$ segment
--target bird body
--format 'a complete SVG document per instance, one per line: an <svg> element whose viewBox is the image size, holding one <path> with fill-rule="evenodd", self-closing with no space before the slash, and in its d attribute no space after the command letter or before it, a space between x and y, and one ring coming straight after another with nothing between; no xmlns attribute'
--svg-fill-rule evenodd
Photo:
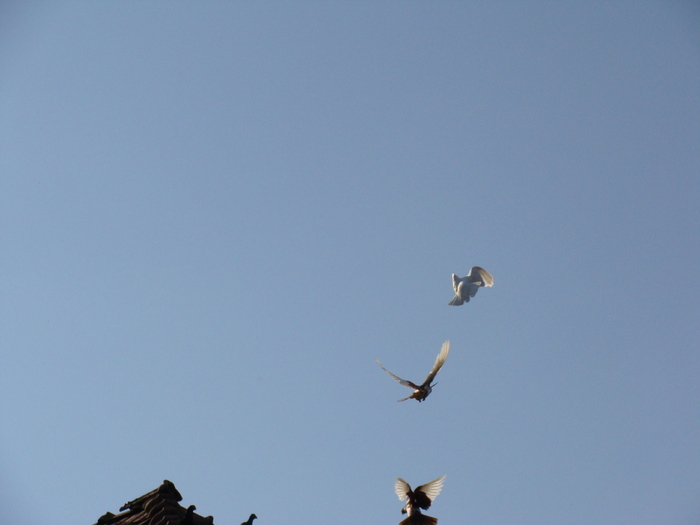
<svg viewBox="0 0 700 525"><path fill-rule="evenodd" d="M434 378L443 365L450 351L450 341L445 341L442 346L441 350L436 359L432 369L422 384L418 385L410 381L402 379L386 369L377 358L377 361L380 367L391 377L402 385L409 388L413 389L413 393L407 397L398 401L404 401L408 399L415 399L421 403L432 391L434 384L431 384Z"/></svg>
<svg viewBox="0 0 700 525"><path fill-rule="evenodd" d="M249 519L245 522L241 523L241 525L252 525L254 519L257 519L257 517L254 513L250 515Z"/></svg>
<svg viewBox="0 0 700 525"><path fill-rule="evenodd" d="M186 513L184 517L180 520L179 525L193 525L194 521L193 522L194 510L196 510L196 506L195 505L191 505L186 509Z"/></svg>
<svg viewBox="0 0 700 525"><path fill-rule="evenodd" d="M473 266L466 277L460 278L456 274L452 274L453 287L455 294L454 298L447 304L457 306L469 302L476 294L480 287L490 287L494 285L494 280L490 273L484 269L478 266Z"/></svg>
<svg viewBox="0 0 700 525"><path fill-rule="evenodd" d="M436 518L422 514L421 509L425 510L429 509L434 499L439 495L445 480L445 475L427 483L419 486L412 490L409 484L401 478L397 478L395 485L395 491L400 501L406 501L405 505L402 509L402 513L407 514L407 518L402 521L399 525L436 525L438 520Z"/></svg>

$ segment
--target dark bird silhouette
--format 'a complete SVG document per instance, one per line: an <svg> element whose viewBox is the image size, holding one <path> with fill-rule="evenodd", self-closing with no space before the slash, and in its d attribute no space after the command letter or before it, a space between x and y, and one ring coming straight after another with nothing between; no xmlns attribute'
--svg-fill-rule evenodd
<svg viewBox="0 0 700 525"><path fill-rule="evenodd" d="M460 278L456 274L452 274L453 287L455 294L454 298L447 304L457 306L469 302L476 294L480 287L490 287L494 285L494 280L490 273L478 266L473 266L466 277Z"/></svg>
<svg viewBox="0 0 700 525"><path fill-rule="evenodd" d="M254 513L250 515L249 519L245 522L241 523L241 525L252 525L254 519L257 519L257 517Z"/></svg>
<svg viewBox="0 0 700 525"><path fill-rule="evenodd" d="M191 505L187 508L185 516L180 520L179 525L193 525L193 513L195 509L196 511L196 507L195 505Z"/></svg>
<svg viewBox="0 0 700 525"><path fill-rule="evenodd" d="M410 396L399 400L404 401L411 398L421 402L432 392L433 385L431 383L434 378L443 365L449 353L450 347L450 341L444 341L442 348L436 359L432 369L422 384L418 385L410 381L402 379L386 369L377 358L378 365L391 377L404 386L414 390Z"/></svg>
<svg viewBox="0 0 700 525"><path fill-rule="evenodd" d="M420 509L426 510L430 508L432 502L439 494L442 488L445 478L444 474L443 476L427 483L419 486L412 490L409 484L401 478L397 478L395 485L395 491L400 501L406 500L406 504L402 509L402 514L407 514L407 518L401 521L399 525L436 525L438 521L436 518L422 514Z"/></svg>

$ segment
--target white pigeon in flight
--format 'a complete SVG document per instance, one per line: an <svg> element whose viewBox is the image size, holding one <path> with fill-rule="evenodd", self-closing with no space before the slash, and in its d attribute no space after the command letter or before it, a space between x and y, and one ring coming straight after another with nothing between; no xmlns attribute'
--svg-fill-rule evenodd
<svg viewBox="0 0 700 525"><path fill-rule="evenodd" d="M494 285L494 280L490 273L484 269L478 266L473 266L466 277L460 278L456 274L452 274L453 287L455 294L454 298L447 304L457 306L469 302L476 294L480 287L490 287Z"/></svg>

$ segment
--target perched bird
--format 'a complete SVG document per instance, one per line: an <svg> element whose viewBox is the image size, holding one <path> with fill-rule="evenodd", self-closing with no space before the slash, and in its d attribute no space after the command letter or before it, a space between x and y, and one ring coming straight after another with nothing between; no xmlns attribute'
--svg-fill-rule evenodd
<svg viewBox="0 0 700 525"><path fill-rule="evenodd" d="M377 358L378 365L390 376L402 385L412 389L415 391L409 396L398 401L404 401L411 398L415 399L421 403L432 391L433 384L430 384L443 365L450 351L450 341L445 341L442 346L441 350L436 359L432 369L424 381L421 385L417 385L413 382L402 379L386 369Z"/></svg>
<svg viewBox="0 0 700 525"><path fill-rule="evenodd" d="M420 510L421 508L425 510L429 509L433 500L438 496L442 488L445 478L444 474L443 476L427 483L419 486L412 491L410 485L401 478L397 478L395 485L395 491L400 501L406 500L406 504L402 509L402 514L407 514L407 518L401 521L399 525L436 525L438 520L436 518L422 514Z"/></svg>
<svg viewBox="0 0 700 525"><path fill-rule="evenodd" d="M458 306L470 301L476 294L480 287L490 287L494 285L494 280L490 273L484 269L478 266L473 266L466 277L460 278L456 274L452 274L453 288L456 296L447 304L454 306Z"/></svg>
<svg viewBox="0 0 700 525"><path fill-rule="evenodd" d="M179 525L193 525L193 511L197 509L195 505L191 505L187 508L185 516L183 517L179 523Z"/></svg>
<svg viewBox="0 0 700 525"><path fill-rule="evenodd" d="M241 525L252 525L254 519L257 519L257 517L254 513L250 515L249 519L245 522L241 523Z"/></svg>

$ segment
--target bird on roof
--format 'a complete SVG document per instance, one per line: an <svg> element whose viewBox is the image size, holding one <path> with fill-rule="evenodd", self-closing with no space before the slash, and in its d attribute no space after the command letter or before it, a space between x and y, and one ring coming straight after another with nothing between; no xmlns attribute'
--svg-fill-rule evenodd
<svg viewBox="0 0 700 525"><path fill-rule="evenodd" d="M252 525L254 519L257 519L257 517L254 513L250 515L250 516L246 522L241 523L241 525Z"/></svg>
<svg viewBox="0 0 700 525"><path fill-rule="evenodd" d="M445 340L440 351L430 372L423 383L419 385L407 380L402 379L386 369L377 358L377 361L380 367L391 377L402 385L409 388L413 389L413 393L409 396L397 401L404 401L412 398L421 403L432 391L434 384L431 384L436 375L443 365L448 356L450 349L450 342Z"/></svg>
<svg viewBox="0 0 700 525"><path fill-rule="evenodd" d="M439 494L442 488L446 475L419 486L412 490L409 484L401 478L397 478L395 485L395 491L399 499L407 502L402 509L402 514L407 514L407 518L401 521L399 525L436 525L438 521L436 518L422 514L420 509L426 510L430 508L432 502Z"/></svg>
<svg viewBox="0 0 700 525"><path fill-rule="evenodd" d="M187 508L185 516L180 520L179 525L193 525L193 513L195 509L196 511L196 507L195 505L191 505Z"/></svg>
<svg viewBox="0 0 700 525"><path fill-rule="evenodd" d="M484 269L478 266L473 266L466 277L460 278L456 274L452 274L453 287L455 294L454 298L447 304L457 306L469 302L476 294L480 287L490 287L494 285L494 280L490 273Z"/></svg>

